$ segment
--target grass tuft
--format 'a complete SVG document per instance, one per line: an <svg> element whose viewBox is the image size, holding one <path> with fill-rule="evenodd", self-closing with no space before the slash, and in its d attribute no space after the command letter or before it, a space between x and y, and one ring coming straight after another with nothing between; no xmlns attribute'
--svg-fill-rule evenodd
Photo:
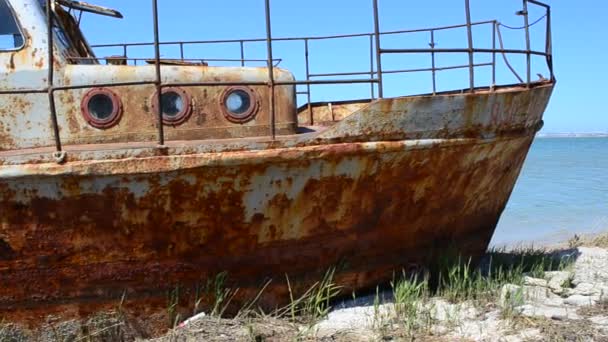
<svg viewBox="0 0 608 342"><path fill-rule="evenodd" d="M326 272L322 280L312 285L302 296L295 298L288 275L286 279L291 301L287 306L280 309L275 312L274 316L281 318L289 318L292 322L299 321L310 323L315 323L327 316L331 309L331 302L341 294L341 287L334 284L335 267Z"/></svg>

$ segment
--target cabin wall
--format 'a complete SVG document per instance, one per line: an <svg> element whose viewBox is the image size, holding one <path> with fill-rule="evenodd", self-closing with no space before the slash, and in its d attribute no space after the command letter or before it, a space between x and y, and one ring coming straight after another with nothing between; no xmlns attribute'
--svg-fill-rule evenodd
<svg viewBox="0 0 608 342"><path fill-rule="evenodd" d="M44 14L35 0L8 0L23 34L24 46L20 49L13 51L0 51L0 91L35 89L42 89L46 87L48 74L48 51L46 41L46 27ZM52 145L50 113L47 94L0 95L0 150L23 147Z"/></svg>
<svg viewBox="0 0 608 342"><path fill-rule="evenodd" d="M155 142L159 139L156 110L153 106L156 89L153 84L128 86L109 87L117 96L122 106L120 118L116 124L110 127L98 128L92 126L85 117L81 108L83 99L92 88L55 91L55 98L61 142L65 145L76 144L102 143ZM227 119L222 110L222 96L228 86L209 86L205 87L181 87L191 98L191 114L188 119L178 125L166 124L165 135L166 140L195 140L267 136L271 134L270 97L268 86L254 86L248 87L254 96L257 108L251 118L243 122L233 122ZM9 0L24 34L25 46L17 51L0 52L0 91L29 90L42 90L47 87L48 67L47 31L46 16L37 0ZM45 92L34 94L10 94L0 95L0 151L53 146L54 140L48 96ZM155 67L151 65L143 66L69 64L65 56L65 47L56 44L54 55L54 86L92 85L106 83L155 81ZM163 65L161 71L164 82L186 83L207 82L267 82L269 71L265 68L243 68L211 67L200 65ZM276 131L278 135L295 134L297 125L295 86L278 86L275 90L275 107ZM275 80L280 81L294 81L293 75L285 70L275 69Z"/></svg>
<svg viewBox="0 0 608 342"><path fill-rule="evenodd" d="M107 129L99 129L90 125L81 112L81 103L89 89L64 91L57 93L57 110L62 139L67 144L126 142L135 141L156 141L158 136L157 115L154 107L156 88L151 84L116 87L107 87L117 94L122 103L123 109L122 119L116 125ZM243 123L235 123L228 120L222 112L222 95L230 86L197 86L195 87L178 87L191 97L192 113L186 121L178 125L165 125L165 136L167 140L190 140L253 137L270 135L270 114L269 91L267 86L249 86L256 98L257 109L251 119ZM163 65L161 69L163 83L230 82L263 82L267 80L268 72L266 68L241 68L194 66L177 66ZM74 85L150 81L155 80L155 69L154 65L142 66L98 65L67 65L62 82L66 85ZM296 117L295 88L291 86L278 86L275 90L275 109L277 135L294 134L297 121ZM292 74L280 69L275 69L275 77L277 81L294 81Z"/></svg>

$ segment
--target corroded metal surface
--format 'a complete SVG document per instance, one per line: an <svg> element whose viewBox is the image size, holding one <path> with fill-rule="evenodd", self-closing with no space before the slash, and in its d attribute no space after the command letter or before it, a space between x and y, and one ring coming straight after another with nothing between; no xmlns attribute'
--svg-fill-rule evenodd
<svg viewBox="0 0 608 342"><path fill-rule="evenodd" d="M372 101L344 101L346 102L326 103L317 103L311 104L310 110L307 105L306 105L298 109L298 123L302 125L310 125L310 113L312 112L314 123L324 125L332 124L336 121L339 121L366 106Z"/></svg>
<svg viewBox="0 0 608 342"><path fill-rule="evenodd" d="M137 66L97 64L73 17L57 5L55 12L65 31L65 37L57 35L54 53L54 87L88 86L87 89L60 89L55 92L56 111L61 140L66 145L105 143L154 142L157 138L157 120L152 103L156 89L154 83L156 70L154 65ZM168 126L165 130L167 140L186 140L255 137L270 135L269 90L266 85L250 85L258 109L250 121L235 124L226 119L222 113L222 95L229 86L225 85L183 87L191 97L192 115L185 122ZM48 54L49 50L45 40L46 18L38 0L10 1L27 42L21 50L0 53L0 91L31 90L41 90L47 86ZM0 151L51 146L55 143L46 91L38 93L0 95ZM268 68L244 67L214 67L193 65L161 65L162 83L195 83L216 82L241 84L266 82ZM80 108L81 102L89 89L101 84L137 83L150 82L146 84L108 87L119 95L124 106L121 121L111 128L99 129L89 125ZM275 86L276 133L282 135L296 133L295 89L293 85ZM295 79L290 72L275 67L274 73L276 81L291 82ZM72 40L72 46L65 43Z"/></svg>
<svg viewBox="0 0 608 342"><path fill-rule="evenodd" d="M549 84L530 89L520 88L484 95L450 95L432 102L426 97L380 100L354 114L362 124L366 117L383 115L381 132L359 141L367 124L355 125L347 119L324 131L308 135L305 141L286 140L257 150L123 158L108 158L121 151L108 151L102 160L71 160L64 164L18 164L0 166L0 282L4 285L0 295L0 308L8 319L35 323L46 315L79 316L116 304L124 294L135 313L165 312L167 305L166 293L178 285L190 289L222 272L228 272L229 286L241 288L236 302L252 298L268 279L273 279L262 296L261 303L270 306L283 303L288 297L284 274L288 274L296 290L318 281L329 267L338 266L337 281L347 289L373 286L403 268L424 267L448 247L456 245L461 254L477 256L484 252L517 177L553 86ZM383 139L407 133L415 127L426 133L422 139ZM444 102L465 104L446 115ZM409 109L414 107L423 119L408 121ZM441 123L455 133L449 137L439 128ZM339 131L350 132L340 141L332 135ZM382 114L373 108L387 108Z"/></svg>
<svg viewBox="0 0 608 342"><path fill-rule="evenodd" d="M347 291L374 286L401 270L426 268L452 246L462 255L475 257L483 253L505 206L534 135L542 125L542 115L553 89L550 47L545 53L515 50L509 52L546 56L552 81L531 83L529 77L525 85L473 90L474 64L469 63L471 88L465 92L311 106L312 113L300 112L302 117L311 114L316 126L297 125L295 84L311 86L307 70L307 81L296 81L290 72L273 67L271 29L267 22L268 68L226 68L188 63L167 63L159 57L158 29L155 33L155 65L128 66L127 53L104 66L94 57L74 18L58 5L47 12L56 14L59 26L47 31L47 20L38 0L10 0L24 35L25 47L0 54L0 107L0 319L38 325L51 314L61 318L82 317L119 305L133 315L163 317L169 305L167 294L179 286L182 309L198 301L193 289L225 272L228 276L226 286L241 289L232 301L235 306L254 297L266 283L258 304L272 308L288 300L287 275L295 293L302 293L330 268L336 267L336 282ZM90 126L80 107L90 88L108 88L120 98L122 116L105 125ZM188 92L184 118L159 127L154 95L162 88ZM227 120L221 104L227 88L244 85L255 98L251 120ZM411 53L417 50L381 49L376 0L374 1L377 79L363 80L336 80L340 83L377 82L382 93L381 53ZM468 50L451 49L443 52L477 52L470 45Z"/></svg>

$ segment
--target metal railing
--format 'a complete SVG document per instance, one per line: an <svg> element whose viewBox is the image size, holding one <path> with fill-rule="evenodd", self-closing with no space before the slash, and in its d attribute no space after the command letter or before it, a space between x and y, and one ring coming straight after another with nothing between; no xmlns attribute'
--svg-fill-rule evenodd
<svg viewBox="0 0 608 342"><path fill-rule="evenodd" d="M265 12L266 38L255 39L219 40L180 42L159 42L158 0L152 0L154 36L154 41L149 43L112 44L94 45L94 48L122 47L124 59L136 63L141 59L128 57L128 48L138 46L152 46L154 50L155 81L146 81L70 86L54 86L53 80L54 72L54 36L51 23L53 16L51 3L55 0L47 0L46 10L48 22L48 54L49 66L47 87L43 89L0 91L0 94L48 93L56 151L61 155L63 150L60 136L55 105L54 92L97 87L116 87L142 85L155 85L158 94L164 87L221 86L241 85L258 86L267 86L269 91L270 137L276 139L275 107L275 90L276 86L295 85L305 85L307 90L295 93L307 96L307 103L311 125L314 121L311 106L311 86L326 84L351 84L366 83L370 84L371 99L375 99L374 85L378 87L378 98L384 98L383 75L397 73L432 72L433 94L436 94L436 73L440 71L465 68L469 70L469 87L471 92L475 92L475 68L492 66L492 87L496 81L496 55L501 53L506 64L520 82L530 87L531 81L531 56L545 56L551 80L554 80L552 55L551 20L550 6L535 0L522 0L523 10L518 13L524 17L524 26L516 29L525 29L526 50L505 49L500 31L501 26L509 28L495 20L475 22L471 21L469 0L465 0L466 24L430 28L426 29L380 32L378 0L373 0L374 32L357 34L328 36L277 38L272 38L270 0L265 0ZM226 44L229 43L239 44L240 49L240 59L216 59L212 61L231 61L240 62L243 67L249 62L259 62L264 61L268 70L268 80L256 82L217 82L163 83L160 50L160 46L177 45L180 49L180 59L186 62L184 48L189 45L208 44ZM349 38L369 37L370 69L365 71L334 73L310 73L309 42L314 41ZM274 70L281 60L273 58L273 42L300 41L304 43L306 79L293 81L276 81ZM420 49L386 49L381 47L381 39L384 35L428 32L430 36L430 48ZM386 54L429 54L431 58L431 68L383 70L382 56ZM468 48L436 48L435 33L439 31L460 28L467 28ZM472 27L478 25L488 25L492 24L492 48L476 48L473 43ZM530 27L541 20L546 19L545 51L531 51ZM462 53L468 54L468 64L443 67L436 67L436 54L453 54ZM265 41L267 53L267 60L249 60L245 58L245 44ZM518 54L526 56L526 78L525 83L507 60L507 54ZM161 106L161 96L158 96L157 114L158 128L158 146L164 148L165 140ZM545 9L546 14L534 23L529 24L528 4L539 6ZM474 63L475 53L491 54L492 60L486 63ZM325 77L352 76L364 76L369 74L369 78L360 79L315 79ZM500 48L496 48L497 38L500 43ZM195 59L202 62L213 60Z"/></svg>

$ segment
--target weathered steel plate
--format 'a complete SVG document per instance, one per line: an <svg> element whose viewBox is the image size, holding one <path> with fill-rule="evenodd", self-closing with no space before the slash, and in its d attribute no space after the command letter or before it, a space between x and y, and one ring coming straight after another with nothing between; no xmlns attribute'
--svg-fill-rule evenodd
<svg viewBox="0 0 608 342"><path fill-rule="evenodd" d="M327 269L337 266L336 281L347 290L374 286L404 268L424 268L448 248L456 246L463 255L478 256L484 252L512 190L553 87L549 83L530 89L516 88L484 93L380 100L364 108L326 130L299 138L295 136L268 145L251 143L251 151L220 142L208 142L205 152L176 153L180 148L169 149L165 155L122 156L125 148L99 152L89 161L87 151L72 151L67 163L24 164L23 158L0 167L0 297L0 309L8 320L35 323L50 313L62 316L86 316L96 310L113 306L126 294L126 307L141 315L166 312L166 294L178 285L189 290L223 272L228 272L228 285L242 289L234 304L252 298L268 279L272 279L260 301L268 307L287 301L286 273L298 291L321 279ZM184 307L192 303L184 290Z"/></svg>

